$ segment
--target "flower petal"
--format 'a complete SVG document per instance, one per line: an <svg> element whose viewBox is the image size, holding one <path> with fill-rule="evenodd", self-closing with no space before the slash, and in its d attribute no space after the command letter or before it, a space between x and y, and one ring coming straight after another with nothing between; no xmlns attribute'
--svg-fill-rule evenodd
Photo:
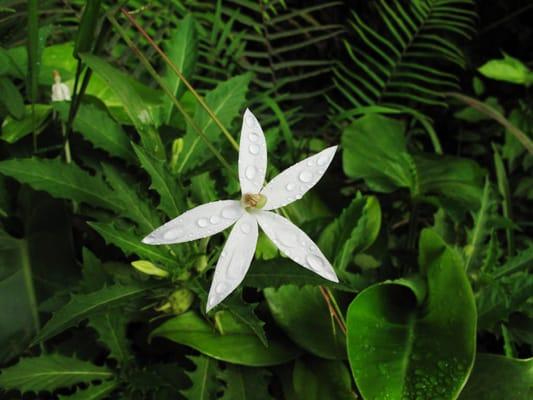
<svg viewBox="0 0 533 400"><path fill-rule="evenodd" d="M244 210L239 201L231 200L224 200L209 203L198 206L182 214L176 218L166 223L152 232L141 241L147 244L168 244L185 242L207 237L222 231L230 226L242 216Z"/></svg>
<svg viewBox="0 0 533 400"><path fill-rule="evenodd" d="M239 162L238 160L239 172L239 177L242 194L250 193L255 194L259 192L263 186L265 178L267 162L267 150L265 138L261 127L256 118L249 109L245 110L240 139Z"/></svg>
<svg viewBox="0 0 533 400"><path fill-rule="evenodd" d="M256 219L252 214L244 213L244 215L237 221L230 234L217 263L208 298L206 312L210 311L214 307L222 301L232 292L237 288L244 278L253 258L255 252L258 236L258 227Z"/></svg>
<svg viewBox="0 0 533 400"><path fill-rule="evenodd" d="M266 204L262 210L270 210L282 207L300 198L320 180L333 159L337 146L333 146L322 151L295 164L282 172L274 178L265 186L261 192L267 199Z"/></svg>
<svg viewBox="0 0 533 400"><path fill-rule="evenodd" d="M283 253L295 262L328 280L338 282L338 279L334 270L329 262L314 242L300 229L290 221L275 213L266 211L260 211L255 215L260 226L266 234Z"/></svg>

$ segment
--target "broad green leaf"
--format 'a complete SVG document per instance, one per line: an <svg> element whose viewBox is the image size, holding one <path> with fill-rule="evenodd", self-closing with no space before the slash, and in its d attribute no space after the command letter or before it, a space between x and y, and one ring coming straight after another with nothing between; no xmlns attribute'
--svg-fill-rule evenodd
<svg viewBox="0 0 533 400"><path fill-rule="evenodd" d="M174 218L185 211L185 195L183 189L178 186L176 179L172 176L165 163L151 156L143 149L137 145L133 145L135 151L142 167L149 175L151 179L151 184L150 188L154 190L159 194L160 198L159 208L170 218Z"/></svg>
<svg viewBox="0 0 533 400"><path fill-rule="evenodd" d="M264 294L269 306L272 315L277 323L295 343L307 351L320 357L330 359L346 358L345 343L345 336L331 316L327 304L318 287L307 287L299 288L290 284L276 289L265 289Z"/></svg>
<svg viewBox="0 0 533 400"><path fill-rule="evenodd" d="M103 150L112 155L132 163L137 159L133 151L130 143L130 139L121 126L104 110L93 104L86 104L82 103L79 107L73 125L73 130L82 134L84 138L90 142L96 147ZM68 118L68 108L65 103L53 104L58 110L65 123Z"/></svg>
<svg viewBox="0 0 533 400"><path fill-rule="evenodd" d="M118 306L141 296L145 294L152 287L146 286L126 286L115 284L115 285L103 288L93 292L85 294L73 294L69 302L53 314L52 318L46 323L32 343L35 344L46 340L77 324L81 321L94 315Z"/></svg>
<svg viewBox="0 0 533 400"><path fill-rule="evenodd" d="M533 358L525 359L520 359L508 358L503 356L490 354L477 354L476 361L472 373L458 400L501 400L505 399L514 400L530 400L533 396Z"/></svg>
<svg viewBox="0 0 533 400"><path fill-rule="evenodd" d="M241 296L232 296L224 302L223 306L238 320L249 327L257 336L261 341L265 347L268 347L268 341L264 329L265 322L260 319L255 313L258 303L248 303L242 300Z"/></svg>
<svg viewBox="0 0 533 400"><path fill-rule="evenodd" d="M432 230L424 230L421 235L419 260L421 273L427 282L427 296L423 302L423 288L414 281L404 280L380 283L366 289L357 296L349 307L347 317L348 339L348 355L354 378L364 399L435 399L440 398L455 399L464 385L474 362L476 333L476 310L471 288L459 256Z"/></svg>
<svg viewBox="0 0 533 400"><path fill-rule="evenodd" d="M318 243L319 247L330 260L334 260L334 266L337 271L344 271L349 263L357 253L362 252L372 245L379 233L381 226L381 211L379 203L376 197L363 197L359 194L342 212L338 217L325 228L320 236Z"/></svg>
<svg viewBox="0 0 533 400"><path fill-rule="evenodd" d="M411 157L407 152L404 136L404 128L403 124L395 120L375 114L369 114L358 119L344 130L342 135L343 165L345 174L352 178L364 179L368 186L373 190L381 192L391 192L399 188L408 188L412 192L416 192L416 174L413 170L414 163Z"/></svg>
<svg viewBox="0 0 533 400"><path fill-rule="evenodd" d="M161 159L165 157L164 148L160 136L156 129L156 121L153 108L148 105L143 99L127 77L120 71L116 69L100 58L90 54L81 54L81 58L99 77L105 81L109 87L121 100L128 115L139 133L143 147L152 154Z"/></svg>
<svg viewBox="0 0 533 400"><path fill-rule="evenodd" d="M127 255L131 255L133 254L143 259L147 259L152 261L175 267L176 259L172 257L165 247L159 246L152 246L142 243L140 236L136 234L130 229L121 229L110 223L101 223L93 222L88 224L99 233L104 239L106 243L111 244L119 248Z"/></svg>
<svg viewBox="0 0 533 400"><path fill-rule="evenodd" d="M486 77L493 79L517 84L530 85L533 81L533 74L526 65L519 60L504 53L504 59L494 59L489 61L482 66L478 68L479 72Z"/></svg>
<svg viewBox="0 0 533 400"><path fill-rule="evenodd" d="M67 164L58 159L25 158L27 159L11 159L0 162L0 172L30 186L35 189L45 191L54 197L85 203L90 206L101 207L120 213L122 209L116 199L115 195L99 176L92 176L73 163Z"/></svg>
<svg viewBox="0 0 533 400"><path fill-rule="evenodd" d="M259 368L251 368L228 364L226 368L220 375L221 380L225 382L226 386L223 393L222 400L272 400L273 398L269 393L268 387L269 383L270 373L267 369Z"/></svg>
<svg viewBox="0 0 533 400"><path fill-rule="evenodd" d="M2 132L0 138L9 143L14 143L33 132L33 123L38 132L41 127L52 111L51 105L41 104L35 104L35 110L34 123L32 117L31 105L26 105L21 119L15 119L10 116L7 116L2 123Z"/></svg>
<svg viewBox="0 0 533 400"><path fill-rule="evenodd" d="M189 346L213 358L231 363L250 366L267 366L281 364L293 359L299 354L298 350L285 341L280 340L269 340L269 345L267 349L253 331L243 324L237 321L227 311L222 311L216 314L218 332L206 321L193 312L188 312L170 319L163 323L152 332L151 336L161 336L181 344Z"/></svg>
<svg viewBox="0 0 533 400"><path fill-rule="evenodd" d="M58 388L69 387L82 382L88 383L95 380L106 380L112 377L113 373L106 367L97 366L89 362L56 354L50 354L31 358L23 358L14 366L4 369L0 375L0 386L4 389L17 389L23 393L29 391L52 391Z"/></svg>
<svg viewBox="0 0 533 400"><path fill-rule="evenodd" d="M158 227L161 223L160 219L151 205L147 200L139 195L135 182L131 179L126 178L124 174L119 173L119 171L109 164L103 164L102 166L105 177L108 182L117 195L117 199L121 202L121 208L124 210L121 216L125 216L129 218L145 231L148 232Z"/></svg>
<svg viewBox="0 0 533 400"><path fill-rule="evenodd" d="M217 361L202 355L197 356L192 356L188 358L195 364L195 370L186 373L192 383L192 386L186 390L181 391L186 399L211 400L216 400L217 384L217 374L218 370L217 365Z"/></svg>
<svg viewBox="0 0 533 400"><path fill-rule="evenodd" d="M251 78L251 74L244 74L232 78L224 82L220 83L206 95L205 100L207 104L225 127L229 128L232 121L238 116L244 105L248 88ZM181 155L180 170L186 172L204 162L211 156L203 140L195 131L192 127L188 126L187 131L184 137L184 149ZM198 127L212 144L219 145L223 140L222 132L202 106L197 105L195 114L193 119Z"/></svg>
<svg viewBox="0 0 533 400"><path fill-rule="evenodd" d="M118 385L118 382L114 380L110 380L101 383L97 385L89 385L89 387L85 389L79 389L74 393L68 396L60 395L58 396L59 400L99 400L107 398L113 391Z"/></svg>
<svg viewBox="0 0 533 400"><path fill-rule="evenodd" d="M195 26L196 22L190 13L178 22L178 26L175 30L171 32L170 37L164 45L165 52L171 61L184 76L188 79L192 76L195 68L198 50L198 40ZM173 94L179 99L183 94L186 88L182 81L171 68L167 65L162 75L162 79ZM172 113L173 104L170 100L165 98L162 108L162 120L165 124L169 124Z"/></svg>
<svg viewBox="0 0 533 400"><path fill-rule="evenodd" d="M2 96L0 96L0 102L4 105L11 116L17 120L19 120L23 117L25 113L25 109L24 102L22 96L16 86L12 82L9 78L0 75L0 93L2 93Z"/></svg>
<svg viewBox="0 0 533 400"><path fill-rule="evenodd" d="M293 383L296 400L321 400L325 399L332 400L355 400L357 397L351 387L351 379L349 371L343 362L331 360L322 360L317 358L307 357L302 359L298 359L295 364L293 374Z"/></svg>
<svg viewBox="0 0 533 400"><path fill-rule="evenodd" d="M99 341L105 345L110 351L109 357L116 359L121 366L124 366L132 357L126 335L126 328L129 317L120 310L112 310L110 311L93 315L89 319L89 325L98 332Z"/></svg>

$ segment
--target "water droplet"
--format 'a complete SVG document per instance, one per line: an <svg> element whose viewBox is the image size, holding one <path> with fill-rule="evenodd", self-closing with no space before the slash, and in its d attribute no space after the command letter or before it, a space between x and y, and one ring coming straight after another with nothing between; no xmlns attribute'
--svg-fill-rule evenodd
<svg viewBox="0 0 533 400"><path fill-rule="evenodd" d="M254 155L256 155L258 154L260 149L258 145L256 144L251 144L249 147L249 152Z"/></svg>
<svg viewBox="0 0 533 400"><path fill-rule="evenodd" d="M183 235L184 231L182 229L176 228L177 229L172 229L164 233L163 238L166 240L172 240L177 238Z"/></svg>
<svg viewBox="0 0 533 400"><path fill-rule="evenodd" d="M217 224L220 220L220 218L216 215L212 216L211 216L209 220L212 225Z"/></svg>
<svg viewBox="0 0 533 400"><path fill-rule="evenodd" d="M253 166L248 166L245 171L245 175L247 179L251 180L256 176L256 172L257 172L255 167Z"/></svg>
<svg viewBox="0 0 533 400"><path fill-rule="evenodd" d="M324 155L320 157L317 162L317 165L321 166L325 165L328 161L329 157L325 155Z"/></svg>
<svg viewBox="0 0 533 400"><path fill-rule="evenodd" d="M293 183L288 183L285 188L286 188L287 191L291 191L294 190L295 186Z"/></svg>
<svg viewBox="0 0 533 400"><path fill-rule="evenodd" d="M323 262L321 258L313 254L309 254L311 255L307 255L306 260L310 268L316 271L322 268L324 263Z"/></svg>
<svg viewBox="0 0 533 400"><path fill-rule="evenodd" d="M255 126L255 119L252 115L248 115L246 118L246 125L251 128Z"/></svg>
<svg viewBox="0 0 533 400"><path fill-rule="evenodd" d="M197 225L202 228L206 227L208 224L208 222L206 218L201 218L197 220Z"/></svg>
<svg viewBox="0 0 533 400"><path fill-rule="evenodd" d="M251 132L249 136L249 140L252 142L257 142L259 138L259 136L257 132Z"/></svg>
<svg viewBox="0 0 533 400"><path fill-rule="evenodd" d="M251 227L249 223L243 223L240 228L243 233L246 234L250 233L251 229Z"/></svg>
<svg viewBox="0 0 533 400"><path fill-rule="evenodd" d="M308 165L306 166L310 166L310 167L314 165L314 161L315 160L312 159L308 160L306 164Z"/></svg>
<svg viewBox="0 0 533 400"><path fill-rule="evenodd" d="M232 219L238 216L239 214L239 208L235 206L228 206L222 210L222 215L223 217L228 219Z"/></svg>
<svg viewBox="0 0 533 400"><path fill-rule="evenodd" d="M313 175L310 171L303 171L299 174L299 178L302 182L306 182L307 183L312 181Z"/></svg>
<svg viewBox="0 0 533 400"><path fill-rule="evenodd" d="M225 291L226 287L226 284L222 282L216 285L218 286L215 287L215 291L217 294L221 294Z"/></svg>
<svg viewBox="0 0 533 400"><path fill-rule="evenodd" d="M277 238L281 243L283 245L287 247L293 247L297 246L297 238L295 234L293 233L294 232L281 230L281 231L276 232L276 236Z"/></svg>

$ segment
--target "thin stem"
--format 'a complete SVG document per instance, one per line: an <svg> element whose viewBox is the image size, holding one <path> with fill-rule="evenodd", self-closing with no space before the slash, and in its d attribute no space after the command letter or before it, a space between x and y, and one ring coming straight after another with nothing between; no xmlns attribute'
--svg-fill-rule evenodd
<svg viewBox="0 0 533 400"><path fill-rule="evenodd" d="M222 155L213 145L182 106L176 98L167 87L165 83L153 67L149 61L128 37L116 19L112 16L108 14L107 18L118 32L122 38L146 68L148 72L163 90L165 93L171 100L184 117L186 121L193 129L204 141L213 154L217 157L224 167L226 167L233 174L237 174Z"/></svg>
<svg viewBox="0 0 533 400"><path fill-rule="evenodd" d="M131 23L160 55L165 62L182 81L184 84L221 130L236 151L239 151L239 145L207 104L201 95L196 91L177 67L154 41L149 35L136 21L133 15L123 8L120 10L128 19Z"/></svg>
<svg viewBox="0 0 533 400"><path fill-rule="evenodd" d="M326 289L322 286L319 286L320 291L328 307L330 314L338 324L342 332L346 335L347 331L345 322L340 313L336 309L332 302L333 295ZM336 300L335 303L336 305ZM337 306L338 309L338 305Z"/></svg>

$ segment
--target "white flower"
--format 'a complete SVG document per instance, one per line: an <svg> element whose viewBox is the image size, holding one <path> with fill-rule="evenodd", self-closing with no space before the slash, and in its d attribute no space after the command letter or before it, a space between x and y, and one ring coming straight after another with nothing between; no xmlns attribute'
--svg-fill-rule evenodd
<svg viewBox="0 0 533 400"><path fill-rule="evenodd" d="M52 102L61 101L70 101L71 99L70 91L69 87L65 84L61 82L61 77L58 71L53 71L54 82L55 82L52 86L51 98Z"/></svg>
<svg viewBox="0 0 533 400"><path fill-rule="evenodd" d="M339 282L331 265L313 241L300 229L282 216L270 211L284 206L300 198L319 181L333 159L337 146L333 146L299 162L282 172L264 186L267 163L267 152L264 134L255 116L247 109L244 116L241 134L238 167L242 196L242 200L225 200L208 203L192 209L158 228L143 239L145 244L169 244L186 242L210 236L234 225L217 263L207 302L207 312L228 296L242 281L252 261L257 243L259 226L283 253L295 262L328 280Z"/></svg>

